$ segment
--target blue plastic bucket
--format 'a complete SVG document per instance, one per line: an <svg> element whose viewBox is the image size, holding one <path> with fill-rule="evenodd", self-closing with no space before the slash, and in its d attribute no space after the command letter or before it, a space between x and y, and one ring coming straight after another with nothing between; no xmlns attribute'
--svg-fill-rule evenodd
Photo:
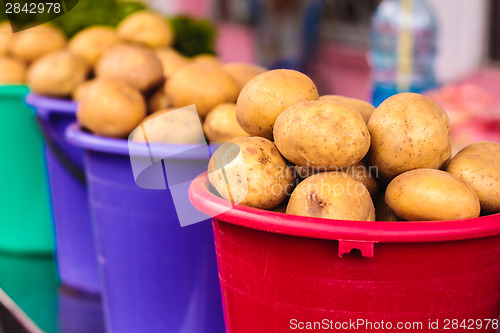
<svg viewBox="0 0 500 333"><path fill-rule="evenodd" d="M155 190L141 188L136 184L129 155L129 146L126 140L101 137L83 131L75 124L68 127L66 137L69 142L86 150L85 160L91 210L94 219L100 267L103 280L103 298L107 333L141 333L145 332L194 333L221 333L225 332L212 229L210 222L206 221L181 228L169 189ZM178 159L176 168L180 178L196 175L206 169L207 161L203 154L189 153ZM169 154L180 145L161 145Z"/></svg>
<svg viewBox="0 0 500 333"><path fill-rule="evenodd" d="M27 103L35 107L39 126L45 138L47 145L46 153L54 216L57 249L58 269L61 280L65 285L87 292L94 293L100 293L100 283L93 231L88 203L86 182L83 170L84 151L66 142L64 132L67 126L76 120L77 104L71 101L54 99L31 94L26 97Z"/></svg>

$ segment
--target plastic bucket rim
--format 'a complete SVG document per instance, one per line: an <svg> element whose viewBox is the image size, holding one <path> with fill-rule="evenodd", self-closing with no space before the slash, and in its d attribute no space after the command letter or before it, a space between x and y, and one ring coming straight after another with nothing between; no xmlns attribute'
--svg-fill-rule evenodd
<svg viewBox="0 0 500 333"><path fill-rule="evenodd" d="M52 114L67 115L75 115L77 111L78 105L75 101L55 98L38 95L33 93L29 93L26 97L26 103L36 109L38 115L47 118Z"/></svg>
<svg viewBox="0 0 500 333"><path fill-rule="evenodd" d="M189 198L194 207L206 214L224 222L255 230L293 236L332 240L374 243L405 243L438 242L452 241L482 238L500 235L500 213L471 219L446 221L437 221L385 222L379 221L373 222L337 220L290 215L239 205L234 205L210 192L207 171L193 180L189 188ZM216 214L222 210L224 213Z"/></svg>
<svg viewBox="0 0 500 333"><path fill-rule="evenodd" d="M0 96L17 97L23 97L27 94L29 93L29 88L27 85L21 84L0 84Z"/></svg>
<svg viewBox="0 0 500 333"><path fill-rule="evenodd" d="M150 157L147 150L144 150L144 144L139 142L130 142L124 139L99 136L82 130L77 122L71 124L66 128L65 135L66 140L70 143L81 148L98 152L114 154L115 155L130 156L129 145L132 147L134 152L145 152L142 154L134 154L137 156ZM183 153L181 158L188 160L204 160L207 158L206 154L201 154L199 148L203 147L203 145L191 144L154 144L156 152L164 153L164 156L174 156ZM187 150L193 152L191 153L185 154Z"/></svg>

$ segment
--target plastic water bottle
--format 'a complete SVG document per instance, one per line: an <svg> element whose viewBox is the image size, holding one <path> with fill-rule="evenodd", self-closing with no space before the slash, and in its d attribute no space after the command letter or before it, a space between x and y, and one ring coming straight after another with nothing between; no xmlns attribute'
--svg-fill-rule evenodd
<svg viewBox="0 0 500 333"><path fill-rule="evenodd" d="M413 92L420 93L436 87L436 81L434 67L437 39L437 25L435 15L425 0L384 0L377 9L372 19L371 30L371 45L370 58L372 70L373 90L373 103L376 107L387 98L395 94L403 92Z"/></svg>

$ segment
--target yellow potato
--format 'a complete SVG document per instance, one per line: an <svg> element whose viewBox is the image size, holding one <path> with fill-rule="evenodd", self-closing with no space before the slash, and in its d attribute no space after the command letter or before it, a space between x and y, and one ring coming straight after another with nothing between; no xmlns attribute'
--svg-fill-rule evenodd
<svg viewBox="0 0 500 333"><path fill-rule="evenodd" d="M370 193L372 197L375 197L378 193L379 186L377 180L378 175L376 173L377 170L373 168L368 166L363 160L350 166L343 168L337 168L333 171L340 171L345 173L349 175L366 186ZM317 173L329 171L325 168L310 168L303 166L297 166L296 164L295 168L298 176L303 179L307 178Z"/></svg>
<svg viewBox="0 0 500 333"><path fill-rule="evenodd" d="M143 92L150 90L161 83L163 79L163 69L160 61L154 52L141 46L128 45L124 44L113 47L104 53L99 60L96 67L96 73L98 78L122 81Z"/></svg>
<svg viewBox="0 0 500 333"><path fill-rule="evenodd" d="M70 96L77 86L85 81L89 72L89 68L86 62L80 57L68 51L64 50L48 54L37 60L33 63L29 69L27 77L27 82L33 92L38 94L59 97L63 97Z"/></svg>
<svg viewBox="0 0 500 333"><path fill-rule="evenodd" d="M473 218L478 217L480 213L480 203L477 195L470 186L457 177L451 174L440 170L432 169L418 169L403 173L390 182L386 190L385 199L387 204L390 208L397 216L409 221L422 221L449 220Z"/></svg>
<svg viewBox="0 0 500 333"><path fill-rule="evenodd" d="M365 123L361 115L349 105L343 103L326 100L318 100L297 104L287 109L279 115L274 126L274 137L276 145L285 158L297 165L334 170L347 167L361 161L370 148L370 136Z"/></svg>
<svg viewBox="0 0 500 333"><path fill-rule="evenodd" d="M222 64L220 60L214 55L210 54L200 54L192 58L193 61L199 63L204 63L208 64L217 65L221 66Z"/></svg>
<svg viewBox="0 0 500 333"><path fill-rule="evenodd" d="M66 38L60 30L48 24L42 25L18 32L13 35L10 41L9 53L21 59L31 62L47 54L64 49L66 45Z"/></svg>
<svg viewBox="0 0 500 333"><path fill-rule="evenodd" d="M241 127L237 121L236 116L236 105L233 103L223 103L210 110L205 119L203 125L203 129L208 140L212 142L224 142L237 137L241 137L250 136Z"/></svg>
<svg viewBox="0 0 500 333"><path fill-rule="evenodd" d="M256 76L263 73L267 71L267 69L263 67L254 64L234 62L235 63L229 63L224 65L223 67L237 82L241 89L252 79Z"/></svg>
<svg viewBox="0 0 500 333"><path fill-rule="evenodd" d="M224 199L243 205L264 209L272 209L280 205L287 197L293 188L294 182L294 175L291 167L289 167L272 142L266 139L258 137L250 137L232 141L234 143L224 143L211 158L208 169L208 176L211 184Z"/></svg>
<svg viewBox="0 0 500 333"><path fill-rule="evenodd" d="M237 84L231 76L223 70L221 66L208 63L198 63L194 62L179 68L167 82L166 90L173 107L182 107L195 104L198 112L201 117L205 117L209 110L218 105L226 102L231 103L235 102L238 95L239 89Z"/></svg>
<svg viewBox="0 0 500 333"><path fill-rule="evenodd" d="M375 107L369 103L362 100L336 95L325 95L320 97L320 100L325 100L323 99L334 101L342 102L350 105L362 114L365 123L369 123L368 122L375 109Z"/></svg>
<svg viewBox="0 0 500 333"><path fill-rule="evenodd" d="M96 81L95 79L83 82L76 86L72 93L72 97L73 101L79 102L83 100L92 84Z"/></svg>
<svg viewBox="0 0 500 333"><path fill-rule="evenodd" d="M155 51L160 61L161 61L165 78L169 78L180 68L190 62L190 60L179 53L175 50L171 48L163 48L155 50Z"/></svg>
<svg viewBox="0 0 500 333"><path fill-rule="evenodd" d="M0 84L21 84L25 83L26 79L26 74L27 70L26 65L23 61L13 58L5 56L0 56Z"/></svg>
<svg viewBox="0 0 500 333"><path fill-rule="evenodd" d="M146 107L144 99L139 91L123 82L119 81L101 80L96 80L90 87L80 104L77 113L78 122L84 127L98 135L114 137L126 137L135 129L146 115Z"/></svg>
<svg viewBox="0 0 500 333"><path fill-rule="evenodd" d="M476 192L480 201L482 210L487 213L496 213L500 212L500 144L493 142L479 142L470 145L461 150L450 162L447 167L447 171L463 180L471 186Z"/></svg>
<svg viewBox="0 0 500 333"><path fill-rule="evenodd" d="M322 172L307 178L298 185L291 195L286 212L288 214L313 217L343 220L375 221L375 208L369 192L364 185L345 173L333 171L331 172Z"/></svg>
<svg viewBox="0 0 500 333"><path fill-rule="evenodd" d="M371 135L372 143L368 157L369 164L378 167L380 174L390 179L404 172L415 169L424 168L439 169L449 158L451 154L450 125L448 117L441 107L427 97L412 93L402 93L389 98L376 109L368 123L368 128Z"/></svg>
<svg viewBox="0 0 500 333"><path fill-rule="evenodd" d="M318 100L319 97L317 89L311 79L302 73L292 70L279 69L266 72L255 77L244 86L238 98L237 105L237 119L243 129L252 135L273 139L273 132L274 124L279 115L286 109L296 104L308 101Z"/></svg>
<svg viewBox="0 0 500 333"><path fill-rule="evenodd" d="M117 27L117 32L120 38L126 41L143 45L152 48L159 48L166 47L172 44L174 39L174 34L172 28L165 18L158 14L150 11L139 11L123 19Z"/></svg>
<svg viewBox="0 0 500 333"><path fill-rule="evenodd" d="M135 141L143 142L173 144L200 144L204 142L200 121L198 116L185 110L175 109L165 109L153 113L144 119L141 123L131 134L131 139Z"/></svg>
<svg viewBox="0 0 500 333"><path fill-rule="evenodd" d="M100 56L108 49L120 43L121 41L116 32L113 28L105 26L92 26L84 29L74 36L69 43L69 49L74 53L81 56L83 58L92 66L96 63Z"/></svg>
<svg viewBox="0 0 500 333"><path fill-rule="evenodd" d="M7 55L9 48L12 36L13 36L12 29L10 23L7 21L5 21L0 23L0 56Z"/></svg>

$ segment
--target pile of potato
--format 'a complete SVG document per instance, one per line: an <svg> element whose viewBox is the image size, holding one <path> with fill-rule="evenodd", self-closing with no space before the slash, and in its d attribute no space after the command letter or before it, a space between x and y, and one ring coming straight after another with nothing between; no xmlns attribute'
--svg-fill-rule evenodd
<svg viewBox="0 0 500 333"><path fill-rule="evenodd" d="M236 117L236 100L242 88L251 78L267 70L259 66L241 63L222 64L215 56L204 54L191 58L183 56L171 47L175 37L172 28L166 19L157 13L149 11L141 11L128 16L115 28L104 26L95 26L84 29L67 42L60 31L48 24L19 33L0 34L0 54L7 54L0 58L0 83L22 83L26 81L33 93L58 98L71 98L78 103L77 118L82 127L98 135L121 138L129 136L134 140L144 140L143 136L132 133L141 123L148 122L148 141L163 143L201 143L203 138L192 133L193 125L184 119L173 119L167 122L160 119L150 122L157 117L174 109L195 104L200 117L197 122L204 118L203 129L209 141L219 142L242 136L250 136L238 124ZM2 25L0 30L10 30L10 26Z"/></svg>
<svg viewBox="0 0 500 333"><path fill-rule="evenodd" d="M441 107L427 97L412 93L403 93L389 98L377 108L363 101L339 96L320 96L313 82L304 74L290 70L272 70L256 76L243 87L236 104L236 115L240 126L252 137L234 138L220 147L212 157L208 169L209 182L222 197L238 204L282 212L285 205L287 214L333 219L371 221L425 221L466 219L500 212L500 143L482 142L471 144L451 159L450 123L447 115Z"/></svg>
<svg viewBox="0 0 500 333"><path fill-rule="evenodd" d="M66 38L62 32L49 24L39 26L32 28L28 31L24 31L14 34L9 22L2 22L0 25L0 84L25 84L27 79L28 67L32 66L37 60L51 53L63 50L66 45Z"/></svg>

